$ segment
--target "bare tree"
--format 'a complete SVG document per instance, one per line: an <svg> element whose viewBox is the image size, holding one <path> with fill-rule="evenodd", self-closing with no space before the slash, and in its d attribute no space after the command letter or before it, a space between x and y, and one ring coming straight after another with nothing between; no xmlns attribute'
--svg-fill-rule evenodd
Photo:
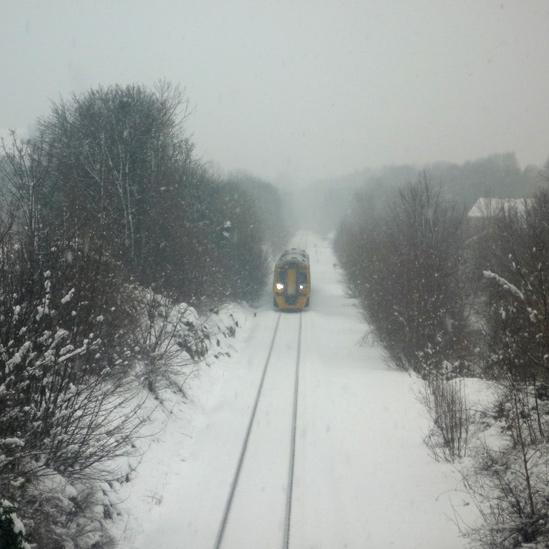
<svg viewBox="0 0 549 549"><path fill-rule="evenodd" d="M367 314L378 336L397 364L428 374L431 367L438 369L444 361L457 363L465 360L467 353L465 334L466 326L459 268L462 248L461 227L464 213L446 201L424 174L417 182L400 189L385 209L378 209L379 214L369 215L367 210L356 209L349 224L343 225L337 240L342 261L348 273L348 279L362 300Z"/></svg>

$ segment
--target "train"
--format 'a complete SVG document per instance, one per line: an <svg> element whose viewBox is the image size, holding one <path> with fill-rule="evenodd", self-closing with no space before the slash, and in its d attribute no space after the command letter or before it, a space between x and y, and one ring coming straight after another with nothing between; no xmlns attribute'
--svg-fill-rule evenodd
<svg viewBox="0 0 549 549"><path fill-rule="evenodd" d="M283 252L277 261L274 268L273 287L273 304L276 309L283 310L287 310L300 311L310 306L311 282L310 265L309 256L305 250L296 248L292 248Z"/></svg>

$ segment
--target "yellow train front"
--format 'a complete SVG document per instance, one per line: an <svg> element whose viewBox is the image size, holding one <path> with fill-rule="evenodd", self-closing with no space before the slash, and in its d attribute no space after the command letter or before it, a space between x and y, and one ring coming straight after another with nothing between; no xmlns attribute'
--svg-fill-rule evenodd
<svg viewBox="0 0 549 549"><path fill-rule="evenodd" d="M310 272L309 256L304 250L294 248L284 251L276 263L274 271L273 290L273 303L276 308L283 310L302 310L310 304L311 281Z"/></svg>

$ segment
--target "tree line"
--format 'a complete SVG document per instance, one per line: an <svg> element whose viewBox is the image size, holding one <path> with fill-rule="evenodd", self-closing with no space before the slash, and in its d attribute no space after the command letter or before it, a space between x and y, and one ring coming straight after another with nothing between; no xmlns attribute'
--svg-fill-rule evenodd
<svg viewBox="0 0 549 549"><path fill-rule="evenodd" d="M54 479L79 483L93 492L101 464L127 451L143 419L139 386L128 380L140 381L155 395L164 382L179 385L175 373L183 350L190 361L204 355L207 339L192 310L205 311L228 301L255 301L266 283L268 249L278 244L260 214L276 190L262 181L251 191L248 178L237 174L226 180L213 175L195 155L192 142L186 135L187 101L177 87L162 82L153 90L140 85L100 87L55 103L29 139L21 140L14 135L5 144L0 164L0 546L23 547L25 538L43 548L62 547L70 538L76 547L86 546L78 525L84 511L82 501L45 488ZM27 535L13 520L15 509L27 527Z"/></svg>
<svg viewBox="0 0 549 549"><path fill-rule="evenodd" d="M549 208L549 191L541 188L529 199L498 202L491 215L474 220L467 216L468 206L452 198L443 186L434 184L425 172L412 183L380 192L370 189L357 194L350 214L340 226L335 238L335 248L353 293L358 297L375 335L384 346L395 364L414 371L425 380L426 389L422 396L435 426L425 441L436 457L454 461L466 456L473 412L468 408L462 378L479 377L495 382L500 389L498 404L491 414L511 442L502 451L495 451L486 446L472 457L475 467L475 481L467 484L481 505L485 526L475 533L482 547L517 547L524 543L547 542L547 483L543 476L547 466L547 436L549 425Z"/></svg>
<svg viewBox="0 0 549 549"><path fill-rule="evenodd" d="M439 185L445 196L457 204L462 204L469 209L479 197L502 197L517 198L533 196L542 181L540 168L533 166L521 168L514 153L501 153L458 164L444 162L422 165L390 165L377 168L368 168L343 176L315 181L308 186L294 193L294 201L299 204L300 218L311 228L322 234L328 234L336 231L340 221L352 205L356 194L367 192L377 197L386 192L395 192L409 182L417 180L424 172L429 174L430 179Z"/></svg>

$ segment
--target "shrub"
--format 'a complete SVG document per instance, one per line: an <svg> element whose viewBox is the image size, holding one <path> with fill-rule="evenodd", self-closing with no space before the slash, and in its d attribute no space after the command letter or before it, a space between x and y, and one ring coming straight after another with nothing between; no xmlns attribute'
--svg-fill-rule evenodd
<svg viewBox="0 0 549 549"><path fill-rule="evenodd" d="M422 395L422 401L428 412L433 423L433 427L425 439L425 443L436 460L443 459L447 461L452 461L466 456L471 419L471 415L468 408L466 396L462 380L458 379L449 381L440 376L433 376L424 382L424 389Z"/></svg>

